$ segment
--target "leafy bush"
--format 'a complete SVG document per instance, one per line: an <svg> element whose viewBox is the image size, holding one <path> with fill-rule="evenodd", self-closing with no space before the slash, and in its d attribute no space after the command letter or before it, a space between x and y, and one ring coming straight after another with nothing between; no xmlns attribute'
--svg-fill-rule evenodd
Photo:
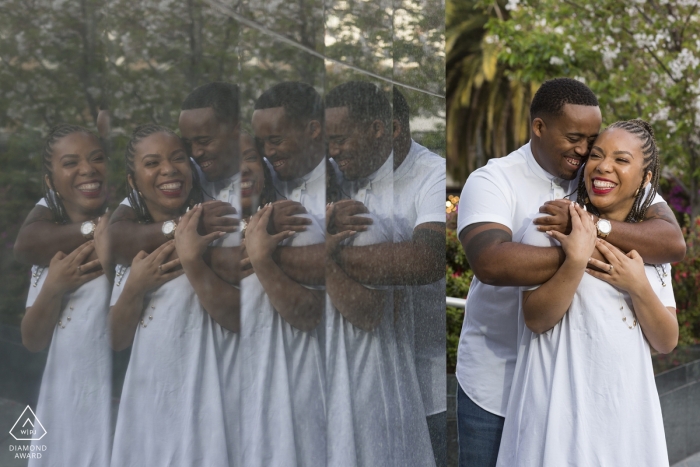
<svg viewBox="0 0 700 467"><path fill-rule="evenodd" d="M448 297L466 298L473 275L461 245L457 237L456 230L448 229L446 235L446 292ZM453 374L456 366L457 350L464 314L464 310L459 308L451 307L447 307L446 329L447 339L447 371Z"/></svg>
<svg viewBox="0 0 700 467"><path fill-rule="evenodd" d="M679 347L700 343L700 217L691 222L686 215L683 232L686 239L687 251L684 260L673 264L673 285L677 307L677 316L680 328Z"/></svg>

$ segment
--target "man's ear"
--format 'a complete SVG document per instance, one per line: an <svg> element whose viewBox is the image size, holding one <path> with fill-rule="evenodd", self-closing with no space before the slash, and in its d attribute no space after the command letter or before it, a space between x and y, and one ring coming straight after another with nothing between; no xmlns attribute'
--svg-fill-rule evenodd
<svg viewBox="0 0 700 467"><path fill-rule="evenodd" d="M382 121L378 120L376 120L371 123L370 128L371 136L375 139L379 139L383 137L385 133L386 129L385 125Z"/></svg>
<svg viewBox="0 0 700 467"><path fill-rule="evenodd" d="M393 129L392 134L393 132L393 138L394 140L398 139L402 131L402 126L398 119L393 119L392 123Z"/></svg>
<svg viewBox="0 0 700 467"><path fill-rule="evenodd" d="M311 120L307 125L307 131L308 135L311 140L316 140L322 137L322 126L320 121L316 120Z"/></svg>
<svg viewBox="0 0 700 467"><path fill-rule="evenodd" d="M546 128L546 124L545 123L540 117L537 117L533 119L531 126L532 134L538 137L539 138L541 138L543 132Z"/></svg>

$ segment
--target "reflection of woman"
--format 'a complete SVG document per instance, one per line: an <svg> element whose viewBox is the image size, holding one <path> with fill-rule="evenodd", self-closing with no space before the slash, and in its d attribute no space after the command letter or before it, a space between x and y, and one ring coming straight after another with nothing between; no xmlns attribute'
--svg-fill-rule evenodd
<svg viewBox="0 0 700 467"><path fill-rule="evenodd" d="M133 344L119 407L112 459L112 466L156 466L229 465L220 385L211 314L224 325L236 329L236 318L227 322L217 305L198 297L201 279L208 281L212 297L230 298L216 288L220 283L210 279L211 270L201 267L201 248L220 236L218 232L202 237L196 236L196 224L202 210L196 206L179 221L175 242L167 242L149 255L143 252L135 257L130 268L119 268L113 292L110 320L114 349L119 350ZM135 130L126 152L128 182L131 188L130 201L143 222L162 222L176 219L202 198L199 183L181 140L172 132L156 125L145 125ZM167 260L176 247L179 259ZM190 277L194 270L200 277ZM175 269L181 262L183 270Z"/></svg>
<svg viewBox="0 0 700 467"><path fill-rule="evenodd" d="M312 224L305 232L282 232L271 236L268 232L268 223L275 207L269 203L275 200L275 194L268 168L248 135L241 135L242 206L244 217L250 216L245 235L245 245L254 273L241 281L241 338L243 395L243 425L241 429L244 466L300 466L325 465L325 408L323 396L322 363L313 310L320 310L323 305L323 291L305 287L289 278L273 260L273 252L282 241L289 246L301 246L323 242L323 232Z"/></svg>
<svg viewBox="0 0 700 467"><path fill-rule="evenodd" d="M106 217L96 225L93 220L104 213L107 194L107 159L97 137L84 128L70 125L62 125L53 129L47 139L44 154L44 175L45 201L59 223L83 223L85 236L95 236L100 248L91 239L68 255L56 253L48 268L34 267L27 302L27 309L21 325L23 343L30 351L39 351L50 345L37 406L37 417L47 433L36 445L47 445L41 459L31 459L29 465L54 466L81 466L108 465L110 446L111 353L107 334L107 316L110 288L109 280L103 275L100 262L108 267L103 246ZM89 260L97 250L99 259Z"/></svg>
<svg viewBox="0 0 700 467"><path fill-rule="evenodd" d="M663 353L670 352L677 344L678 332L669 265L645 265L635 250L625 255L603 240L596 240L596 229L588 213L574 204L570 207L573 227L570 235L552 233L566 253L566 260L550 280L536 289L523 292L522 304L524 321L527 327L523 330L498 460L498 466L556 466L567 465L658 466L669 465L659 401L654 380L650 355L650 346ZM600 135L593 146L578 189L578 202L604 219L631 222L640 222L656 192L660 168L658 154L651 129L645 121L634 120L615 123ZM550 246L545 237L532 230L525 235L525 241L535 245ZM591 260L599 270L585 269L596 247L610 264Z"/></svg>

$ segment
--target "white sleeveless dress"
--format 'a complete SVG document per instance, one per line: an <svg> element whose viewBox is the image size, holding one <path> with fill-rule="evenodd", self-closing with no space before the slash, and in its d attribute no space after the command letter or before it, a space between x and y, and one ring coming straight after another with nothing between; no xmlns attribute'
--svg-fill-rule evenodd
<svg viewBox="0 0 700 467"><path fill-rule="evenodd" d="M112 467L154 467L229 466L224 412L213 322L200 303L186 276L183 275L146 294L142 325L137 326L120 401L111 462ZM115 282L111 302L112 307L120 296L129 274L130 268L119 267Z"/></svg>
<svg viewBox="0 0 700 467"><path fill-rule="evenodd" d="M629 295L588 274L584 274L568 311L554 329L537 335L525 327L521 312L519 317L521 334L515 371L498 458L498 467L550 467L569 466L634 467L661 467L669 465L659 398L655 384L649 345L639 324L629 328L634 319ZM675 307L669 264L662 269L647 265L645 269L649 282L664 306ZM552 246L549 237L530 226L523 239L523 243L538 246Z"/></svg>
<svg viewBox="0 0 700 467"><path fill-rule="evenodd" d="M48 467L108 465L111 446L111 394L112 358L108 329L108 307L111 290L108 279L104 275L86 283L64 297L60 319L61 325L57 324L54 330L43 375L36 412L36 416L47 433L41 440L31 442L37 446L47 446L40 459L29 459L29 467ZM26 305L32 307L48 275L48 269L35 266Z"/></svg>

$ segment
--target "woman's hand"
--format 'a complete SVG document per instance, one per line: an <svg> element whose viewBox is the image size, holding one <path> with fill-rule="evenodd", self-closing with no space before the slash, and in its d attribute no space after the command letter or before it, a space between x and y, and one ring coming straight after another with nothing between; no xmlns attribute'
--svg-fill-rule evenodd
<svg viewBox="0 0 700 467"><path fill-rule="evenodd" d="M571 233L566 235L554 230L547 231L547 234L559 241L565 254L567 259L582 266L586 266L595 248L596 244L597 233L595 225L590 215L575 203L572 202L569 207L572 225Z"/></svg>
<svg viewBox="0 0 700 467"><path fill-rule="evenodd" d="M180 264L180 259L176 259L168 262L166 262L169 256L175 248L174 240L170 240L159 247L150 254L140 251L133 260L127 283L136 287L143 293L158 287L167 282L185 273L181 268L177 268Z"/></svg>
<svg viewBox="0 0 700 467"><path fill-rule="evenodd" d="M266 258L271 258L272 254L280 242L296 233L290 230L273 235L268 234L268 224L274 207L268 204L251 217L246 230L245 247L251 263L255 266L255 263Z"/></svg>
<svg viewBox="0 0 700 467"><path fill-rule="evenodd" d="M202 206L196 205L195 207L183 215L175 231L175 247L180 260L184 263L189 263L196 260L201 259L206 249L211 242L226 234L225 232L219 231L213 232L203 236L200 236L197 230L202 212Z"/></svg>
<svg viewBox="0 0 700 467"><path fill-rule="evenodd" d="M608 283L622 290L630 292L636 288L648 284L648 280L645 272L644 263L640 255L634 249L626 255L616 247L604 240L598 238L596 247L610 264L594 259L591 260L590 264L605 272L596 271L589 268L587 272L591 275Z"/></svg>
<svg viewBox="0 0 700 467"><path fill-rule="evenodd" d="M93 252L95 248L94 240L90 240L77 248L68 255L61 252L56 253L50 262L49 269L45 284L60 293L66 293L75 289L103 274L99 260L85 262Z"/></svg>

